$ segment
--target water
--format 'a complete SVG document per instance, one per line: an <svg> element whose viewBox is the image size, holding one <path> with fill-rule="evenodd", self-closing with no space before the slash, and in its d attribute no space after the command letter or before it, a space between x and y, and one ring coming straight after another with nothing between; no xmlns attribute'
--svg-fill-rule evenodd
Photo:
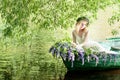
<svg viewBox="0 0 120 80"><path fill-rule="evenodd" d="M47 80L120 80L120 69L115 69L117 70L113 69L115 70L111 70L97 71L66 71L60 74L58 74L59 72L54 75L55 76L50 76L50 74L45 76L43 76L45 77L38 80L44 80L42 79Z"/></svg>
<svg viewBox="0 0 120 80"><path fill-rule="evenodd" d="M79 71L74 72L70 72L68 71L65 75L64 80L120 80L120 69L118 70L113 70L99 71L81 71L77 72Z"/></svg>

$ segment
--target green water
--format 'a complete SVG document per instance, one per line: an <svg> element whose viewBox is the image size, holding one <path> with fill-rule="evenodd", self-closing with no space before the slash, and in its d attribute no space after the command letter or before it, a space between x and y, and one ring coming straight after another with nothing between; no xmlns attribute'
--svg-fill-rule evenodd
<svg viewBox="0 0 120 80"><path fill-rule="evenodd" d="M40 60L39 62L34 61L34 65L33 63L31 63L32 65L27 66L28 61L27 63L21 63L21 65L16 65L15 67L15 63L13 67L14 68L10 68L10 66L6 66L9 67L5 70L7 71L1 72L0 76L1 74L0 80L120 80L120 69L115 70L99 71L79 71L73 72L67 71L67 70L63 63L61 59L60 60L58 59L54 59L56 60L51 60L54 62L43 60L44 61Z"/></svg>
<svg viewBox="0 0 120 80"><path fill-rule="evenodd" d="M67 74L65 76L64 80L120 80L120 70L110 70L108 71L93 71L79 72L67 72Z"/></svg>
<svg viewBox="0 0 120 80"><path fill-rule="evenodd" d="M72 72L66 71L68 72L64 71L66 72L60 74L56 76L57 75L52 76L51 77L49 73L48 75L41 77L43 78L37 79L40 80L120 80L120 70L110 70L108 71L91 71L79 72L81 71L77 72Z"/></svg>
<svg viewBox="0 0 120 80"><path fill-rule="evenodd" d="M54 71L52 73L48 74L47 74L43 72L40 73L42 74L41 77L38 79L35 80L120 80L120 70L114 70L100 71L83 71L85 72L81 71L77 71L73 72L68 71L64 71L61 69L61 72ZM60 69L58 70L59 71L60 71Z"/></svg>

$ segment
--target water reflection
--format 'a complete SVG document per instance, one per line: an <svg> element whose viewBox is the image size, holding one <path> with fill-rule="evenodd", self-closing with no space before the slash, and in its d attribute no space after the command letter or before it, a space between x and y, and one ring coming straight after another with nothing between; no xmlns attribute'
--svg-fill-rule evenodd
<svg viewBox="0 0 120 80"><path fill-rule="evenodd" d="M73 71L75 72L71 71L73 72L68 71L65 75L64 80L120 80L120 69L118 70L108 70L104 71L106 70L102 71Z"/></svg>

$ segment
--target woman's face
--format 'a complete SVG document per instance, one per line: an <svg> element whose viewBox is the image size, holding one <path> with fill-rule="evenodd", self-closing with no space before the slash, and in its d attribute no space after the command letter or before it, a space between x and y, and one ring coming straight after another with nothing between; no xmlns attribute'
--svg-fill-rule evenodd
<svg viewBox="0 0 120 80"><path fill-rule="evenodd" d="M88 22L83 20L81 21L80 22L76 24L76 26L78 30L82 30L86 28L88 26Z"/></svg>

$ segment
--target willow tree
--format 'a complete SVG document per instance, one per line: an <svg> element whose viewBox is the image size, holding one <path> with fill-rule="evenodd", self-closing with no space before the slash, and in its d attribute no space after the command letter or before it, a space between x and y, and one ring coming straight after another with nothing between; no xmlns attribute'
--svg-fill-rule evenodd
<svg viewBox="0 0 120 80"><path fill-rule="evenodd" d="M24 33L26 32L28 27L30 27L29 22L33 22L34 24L39 25L39 28L46 28L51 29L59 27L66 28L71 26L76 18L81 15L88 16L91 20L96 18L98 9L104 9L106 6L118 4L119 8L120 6L120 0L18 0L0 0L0 12L2 19L3 23L10 26L5 26L4 31L3 29L4 36L11 35L15 35L12 33L15 29L15 28L19 29L19 32L23 32ZM120 17L120 11L119 11L114 15L113 15L111 19L112 21L117 20L119 21Z"/></svg>
<svg viewBox="0 0 120 80"><path fill-rule="evenodd" d="M41 28L48 29L49 29L66 28L71 27L72 24L74 24L74 22L78 16L87 16L90 20L91 21L97 18L97 11L100 9L104 9L108 6L117 5L119 8L120 9L120 0L18 0L20 1L14 0L0 0L0 12L2 23L4 24L0 30L0 35L2 35L2 38L11 37L12 37L13 44L17 41L20 43L17 45L27 43L31 46L31 42L34 35L38 33ZM118 12L117 10L116 12L109 20L109 24L114 23L115 20L119 21L120 19L120 12L119 10ZM9 40L4 40L5 44L7 44L7 41ZM1 42L3 42L2 40Z"/></svg>

